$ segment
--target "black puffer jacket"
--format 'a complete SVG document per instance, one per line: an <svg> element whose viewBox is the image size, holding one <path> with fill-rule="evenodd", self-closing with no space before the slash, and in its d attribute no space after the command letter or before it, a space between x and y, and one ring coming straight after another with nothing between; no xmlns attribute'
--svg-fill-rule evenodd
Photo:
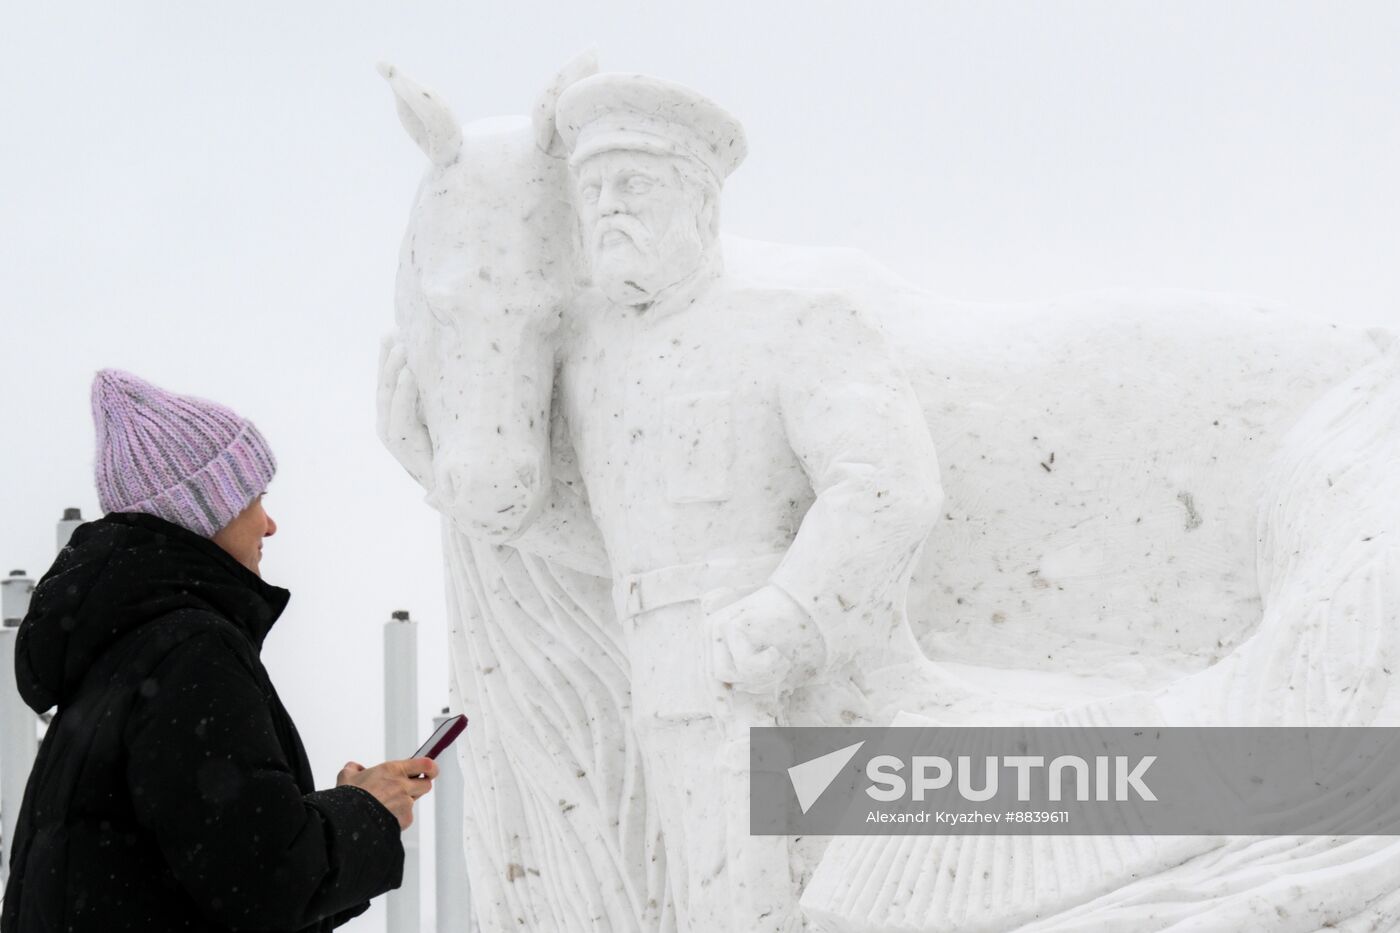
<svg viewBox="0 0 1400 933"><path fill-rule="evenodd" d="M21 695L36 711L58 706L27 786L16 834L0 929L5 933L112 931L328 931L367 909L368 899L400 885L404 853L397 821L374 797L354 786L316 792L305 750L258 657L263 640L289 598L287 591L265 583L210 541L151 515L114 514L80 527L39 584L17 637L16 670Z"/></svg>

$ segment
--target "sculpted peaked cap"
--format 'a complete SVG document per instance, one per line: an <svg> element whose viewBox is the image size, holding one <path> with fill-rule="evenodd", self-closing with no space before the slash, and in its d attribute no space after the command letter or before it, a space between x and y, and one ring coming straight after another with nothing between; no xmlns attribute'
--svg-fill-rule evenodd
<svg viewBox="0 0 1400 933"><path fill-rule="evenodd" d="M644 75L604 72L584 79L567 88L559 98L556 115L558 132L568 147L571 163L575 165L597 153L618 149L639 150L658 154L686 156L707 167L721 183L746 157L747 145L743 127L736 118L703 95L682 85Z"/></svg>

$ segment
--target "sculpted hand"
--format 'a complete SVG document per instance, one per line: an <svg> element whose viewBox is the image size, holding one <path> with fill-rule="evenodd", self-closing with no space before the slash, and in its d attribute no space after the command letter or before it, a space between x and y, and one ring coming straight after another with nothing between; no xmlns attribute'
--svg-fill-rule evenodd
<svg viewBox="0 0 1400 933"><path fill-rule="evenodd" d="M419 414L419 394L415 378L408 367L404 347L393 334L385 337L381 344L377 401L377 432L381 441L422 487L431 493L433 486L433 448L429 433Z"/></svg>
<svg viewBox="0 0 1400 933"><path fill-rule="evenodd" d="M808 613L780 588L771 584L713 614L707 620L713 674L722 682L749 693L774 693L797 686L814 676L824 663L826 650L823 637Z"/></svg>
<svg viewBox="0 0 1400 933"><path fill-rule="evenodd" d="M427 757L390 761L368 768L352 761L347 763L337 777L337 786L355 785L370 793L386 807L398 821L401 829L407 829L413 821L413 805L417 799L428 793L439 770L435 762Z"/></svg>

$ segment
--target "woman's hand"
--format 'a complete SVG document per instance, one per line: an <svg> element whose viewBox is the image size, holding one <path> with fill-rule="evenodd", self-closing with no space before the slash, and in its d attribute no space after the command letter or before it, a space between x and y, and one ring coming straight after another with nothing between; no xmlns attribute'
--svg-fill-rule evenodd
<svg viewBox="0 0 1400 933"><path fill-rule="evenodd" d="M440 773L434 759L424 757L390 761L368 768L353 761L347 763L337 776L336 786L355 785L372 794L394 815L402 829L407 829L413 821L413 803L431 790L432 780Z"/></svg>

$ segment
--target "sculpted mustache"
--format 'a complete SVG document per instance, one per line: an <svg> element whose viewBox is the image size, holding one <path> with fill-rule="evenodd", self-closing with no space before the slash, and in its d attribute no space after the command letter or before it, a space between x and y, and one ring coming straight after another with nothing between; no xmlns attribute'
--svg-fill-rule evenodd
<svg viewBox="0 0 1400 933"><path fill-rule="evenodd" d="M625 217L613 217L602 221L598 224L596 237L600 240L609 233L615 231L621 232L631 238L636 245L643 246L650 242L650 233L641 223L633 219Z"/></svg>

